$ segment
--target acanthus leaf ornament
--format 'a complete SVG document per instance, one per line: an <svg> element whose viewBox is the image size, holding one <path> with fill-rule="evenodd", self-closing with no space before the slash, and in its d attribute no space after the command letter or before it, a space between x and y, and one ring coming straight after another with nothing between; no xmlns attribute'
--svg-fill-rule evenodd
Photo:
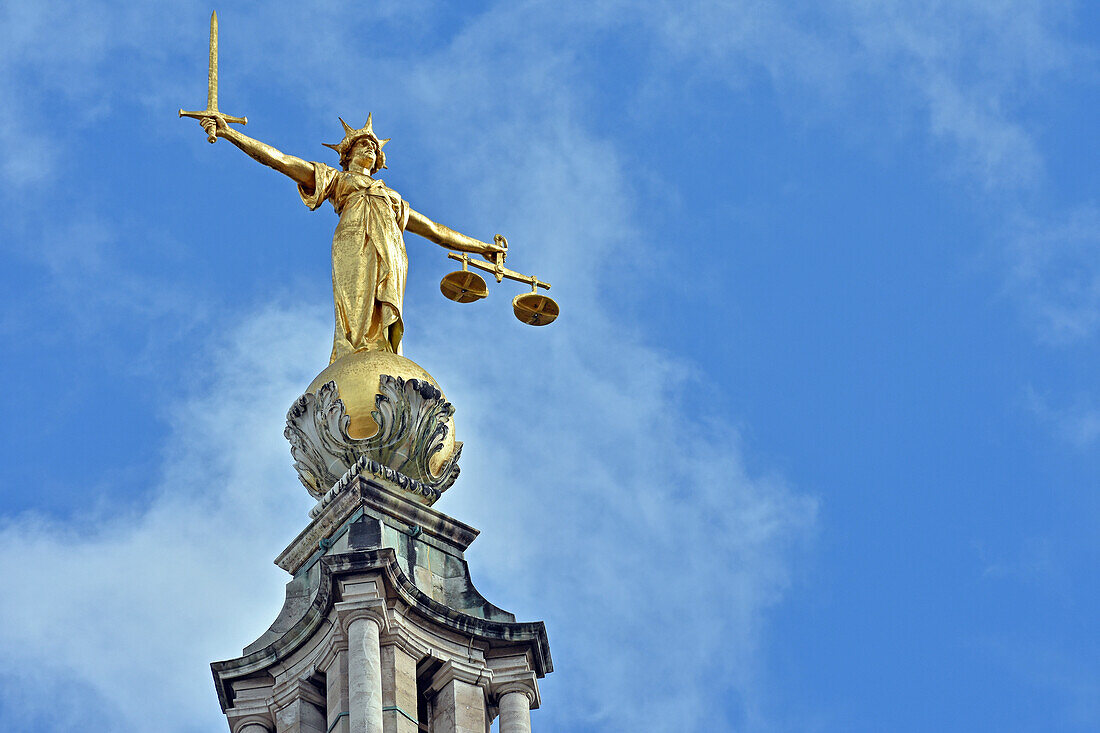
<svg viewBox="0 0 1100 733"><path fill-rule="evenodd" d="M284 434L290 443L294 466L302 483L314 498L321 499L351 470L369 468L372 462L380 469L387 469L387 477L429 505L454 483L459 473L460 442L455 443L453 452L436 467L432 460L444 447L454 409L437 388L428 382L382 374L372 416L378 426L377 433L360 440L349 435L350 420L335 382L324 383L317 392L302 395L289 410ZM390 470L398 476L388 476Z"/></svg>

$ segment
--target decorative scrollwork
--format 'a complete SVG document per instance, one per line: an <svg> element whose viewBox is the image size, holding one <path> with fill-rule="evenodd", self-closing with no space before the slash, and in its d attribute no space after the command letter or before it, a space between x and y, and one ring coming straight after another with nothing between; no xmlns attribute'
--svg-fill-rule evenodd
<svg viewBox="0 0 1100 733"><path fill-rule="evenodd" d="M454 408L434 385L422 380L381 375L372 416L379 427L377 434L365 439L354 439L348 433L350 422L335 382L324 383L316 393L303 394L289 410L284 434L290 443L294 466L303 484L313 497L321 500L354 466L360 470L374 463L380 471L383 467L410 481L397 481L403 488L424 497L430 505L455 481L459 473L458 460L463 444L455 442L453 451L437 470L432 470L432 458L444 449Z"/></svg>

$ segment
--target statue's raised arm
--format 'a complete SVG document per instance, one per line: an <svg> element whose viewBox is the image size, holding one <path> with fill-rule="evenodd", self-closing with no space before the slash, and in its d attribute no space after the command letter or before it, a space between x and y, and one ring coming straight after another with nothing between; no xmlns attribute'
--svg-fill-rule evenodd
<svg viewBox="0 0 1100 733"><path fill-rule="evenodd" d="M250 137L229 126L223 116L218 116L202 118L201 123L208 135L225 139L259 162L280 172L289 177L305 190L313 190L316 184L313 165L305 160L285 153L267 144Z"/></svg>

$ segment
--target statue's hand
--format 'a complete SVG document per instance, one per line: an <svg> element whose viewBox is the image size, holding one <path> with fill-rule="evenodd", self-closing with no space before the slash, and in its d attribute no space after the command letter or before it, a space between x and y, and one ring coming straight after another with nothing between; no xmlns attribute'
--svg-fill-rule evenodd
<svg viewBox="0 0 1100 733"><path fill-rule="evenodd" d="M494 238L494 245L491 245L483 254L484 258L492 262L496 261L498 253L500 256L501 263L506 259L508 244L507 240L503 235L497 234Z"/></svg>
<svg viewBox="0 0 1100 733"><path fill-rule="evenodd" d="M224 137L229 128L227 123L224 117L220 115L205 117L201 118L200 123L207 134L208 141L213 143L217 137Z"/></svg>

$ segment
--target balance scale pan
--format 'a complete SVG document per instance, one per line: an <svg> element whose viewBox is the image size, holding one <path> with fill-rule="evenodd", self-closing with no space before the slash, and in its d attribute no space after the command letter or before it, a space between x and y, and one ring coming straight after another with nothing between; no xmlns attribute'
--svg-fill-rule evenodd
<svg viewBox="0 0 1100 733"><path fill-rule="evenodd" d="M487 297L488 291L485 280L478 274L470 271L460 270L448 274L441 279L440 288L443 295L453 301L461 303L468 303Z"/></svg>
<svg viewBox="0 0 1100 733"><path fill-rule="evenodd" d="M532 292L516 296L513 301L513 308L517 319L526 324L536 326L546 325L554 321L559 314L559 307L551 297Z"/></svg>

